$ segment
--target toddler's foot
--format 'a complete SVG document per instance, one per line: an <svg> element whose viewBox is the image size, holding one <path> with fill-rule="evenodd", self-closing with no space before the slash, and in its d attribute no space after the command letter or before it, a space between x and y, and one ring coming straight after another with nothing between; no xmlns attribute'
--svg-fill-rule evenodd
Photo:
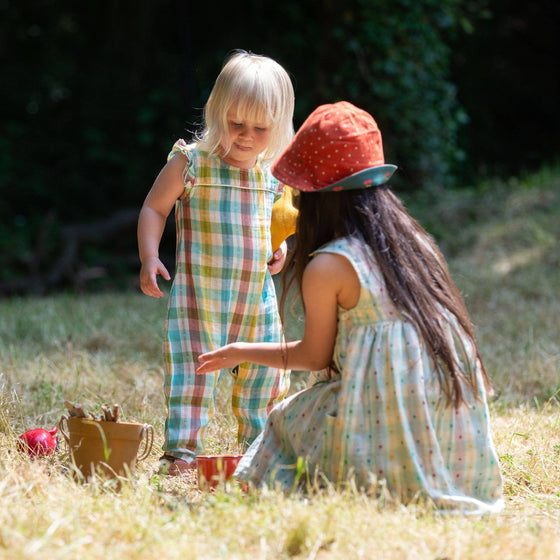
<svg viewBox="0 0 560 560"><path fill-rule="evenodd" d="M176 458L170 455L165 454L160 458L159 475L180 476L188 474L197 468L196 459L189 462L182 459Z"/></svg>

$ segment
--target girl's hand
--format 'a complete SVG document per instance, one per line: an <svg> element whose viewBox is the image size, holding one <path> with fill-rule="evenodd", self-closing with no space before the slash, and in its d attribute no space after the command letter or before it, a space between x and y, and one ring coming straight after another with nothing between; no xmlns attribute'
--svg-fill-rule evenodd
<svg viewBox="0 0 560 560"><path fill-rule="evenodd" d="M272 258L268 264L268 268L271 275L275 275L281 271L285 263L287 255L287 245L285 240L278 249L274 253Z"/></svg>
<svg viewBox="0 0 560 560"><path fill-rule="evenodd" d="M199 361L201 364L196 370L196 374L202 374L224 369L232 369L244 360L240 359L241 343L233 343L222 347L214 351L199 355Z"/></svg>
<svg viewBox="0 0 560 560"><path fill-rule="evenodd" d="M166 280L170 280L170 275L166 268L158 257L148 257L143 261L140 273L140 286L143 293L149 296L158 298L164 296L157 283L157 274L161 275Z"/></svg>

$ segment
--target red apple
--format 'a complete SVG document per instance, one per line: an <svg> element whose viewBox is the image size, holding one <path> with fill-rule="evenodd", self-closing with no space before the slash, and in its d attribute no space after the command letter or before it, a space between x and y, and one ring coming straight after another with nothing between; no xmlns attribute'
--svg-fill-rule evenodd
<svg viewBox="0 0 560 560"><path fill-rule="evenodd" d="M19 451L26 452L32 456L42 456L50 454L56 450L58 445L58 438L55 436L58 430L55 426L50 431L40 428L30 430L19 436L18 447Z"/></svg>

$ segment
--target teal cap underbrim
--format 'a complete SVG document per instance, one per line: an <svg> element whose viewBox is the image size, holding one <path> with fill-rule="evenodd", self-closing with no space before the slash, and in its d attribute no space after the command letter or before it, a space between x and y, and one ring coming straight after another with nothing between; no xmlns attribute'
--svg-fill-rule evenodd
<svg viewBox="0 0 560 560"><path fill-rule="evenodd" d="M317 190L316 192L347 190L361 189L380 185L386 183L391 177L397 169L397 166L388 164L362 170L332 184Z"/></svg>

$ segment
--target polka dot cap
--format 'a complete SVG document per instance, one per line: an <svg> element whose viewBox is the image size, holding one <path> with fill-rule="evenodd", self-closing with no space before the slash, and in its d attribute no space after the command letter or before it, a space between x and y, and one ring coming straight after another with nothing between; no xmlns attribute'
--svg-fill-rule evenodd
<svg viewBox="0 0 560 560"><path fill-rule="evenodd" d="M395 166L385 164L383 150L381 132L372 116L348 102L343 101L318 107L305 121L290 144L272 166L272 174L282 182L300 191L341 190L364 188L385 183L396 170Z"/></svg>

